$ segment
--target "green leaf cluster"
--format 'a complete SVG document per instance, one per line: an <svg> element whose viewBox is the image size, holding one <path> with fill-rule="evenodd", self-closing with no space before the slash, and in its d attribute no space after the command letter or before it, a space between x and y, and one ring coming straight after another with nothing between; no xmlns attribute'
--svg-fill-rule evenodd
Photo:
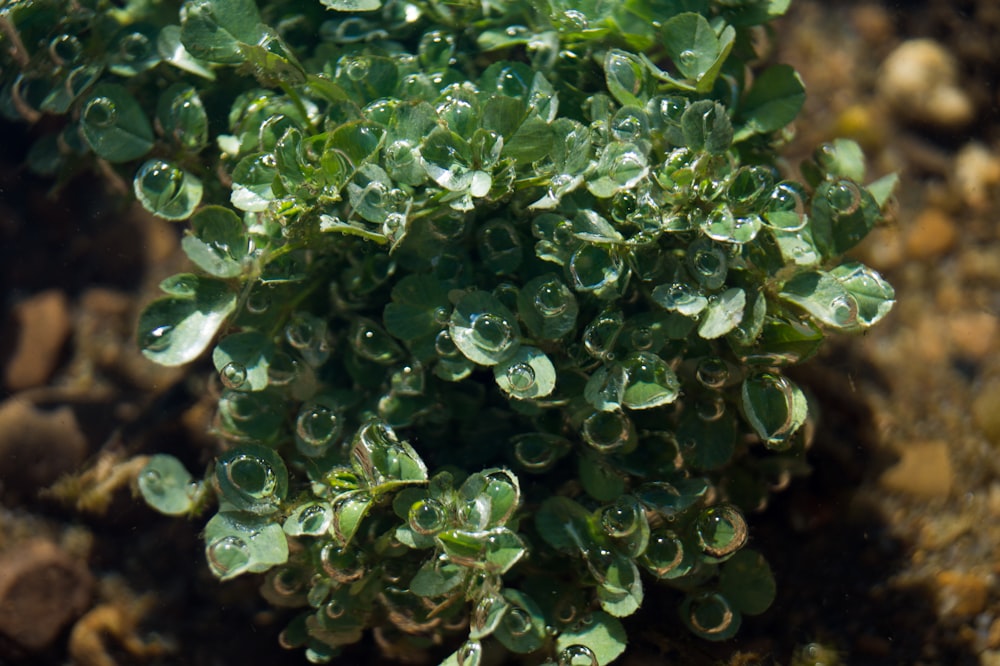
<svg viewBox="0 0 1000 666"><path fill-rule="evenodd" d="M488 650L503 649L565 664L608 664L626 651L625 618L657 587L677 590L680 624L710 641L734 636L743 616L764 612L774 596L774 579L762 556L747 549L746 511L763 506L777 481L803 469L812 409L805 392L782 372L816 353L827 332L861 332L887 316L895 297L891 286L871 268L842 258L878 223L894 182L890 177L867 185L857 144L842 140L820 147L795 181L781 170L775 151L805 99L801 78L787 65L762 66L754 51L753 32L788 8L781 0L592 1L350 0L307 2L212 0L114 5L107 0L13 0L0 9L0 112L30 121L55 116L32 150L31 166L61 178L88 164L132 182L136 199L155 216L187 223L182 246L195 271L169 277L139 320L139 346L156 363L182 366L210 353L220 381L216 432L226 447L201 482L170 456L153 456L139 478L139 488L152 507L169 514L195 514L218 501L204 532L207 560L219 579L263 572L262 594L274 605L300 609L281 639L321 664L377 626L382 640L417 648L449 642L458 647L443 663L474 666Z"/></svg>

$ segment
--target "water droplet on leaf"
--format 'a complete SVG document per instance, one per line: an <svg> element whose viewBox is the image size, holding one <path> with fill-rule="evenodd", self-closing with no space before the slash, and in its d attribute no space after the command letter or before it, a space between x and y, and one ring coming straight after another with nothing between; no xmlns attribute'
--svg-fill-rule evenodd
<svg viewBox="0 0 1000 666"><path fill-rule="evenodd" d="M231 576L235 575L247 567L250 561L250 549L244 540L238 537L230 535L216 540L207 546L206 552L208 561L214 572L220 576Z"/></svg>
<svg viewBox="0 0 1000 666"><path fill-rule="evenodd" d="M599 662L593 651L587 646L580 644L574 644L566 647L559 653L557 662L558 666L599 666Z"/></svg>
<svg viewBox="0 0 1000 666"><path fill-rule="evenodd" d="M248 377L247 369L241 364L234 361L230 361L224 365L220 372L220 378L223 384L227 388L237 390L244 386Z"/></svg>
<svg viewBox="0 0 1000 666"><path fill-rule="evenodd" d="M112 127L117 122L118 116L118 111L117 106L113 100L107 97L99 96L90 100L83 111L83 120L88 124L96 128L104 129Z"/></svg>
<svg viewBox="0 0 1000 666"><path fill-rule="evenodd" d="M408 513L408 520L411 529L419 534L426 535L433 535L445 528L447 519L444 508L437 500L430 498L416 502L412 505Z"/></svg>
<svg viewBox="0 0 1000 666"><path fill-rule="evenodd" d="M746 542L748 535L748 529L745 518L735 506L728 504L721 504L703 510L696 519L695 528L701 549L707 554L715 558L727 557L741 548Z"/></svg>

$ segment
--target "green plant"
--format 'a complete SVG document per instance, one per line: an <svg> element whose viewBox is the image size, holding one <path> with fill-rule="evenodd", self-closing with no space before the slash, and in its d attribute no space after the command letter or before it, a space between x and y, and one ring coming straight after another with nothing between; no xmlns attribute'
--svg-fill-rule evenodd
<svg viewBox="0 0 1000 666"><path fill-rule="evenodd" d="M372 626L389 642L461 644L444 664L477 665L485 643L550 656L561 666L610 663L626 648L622 618L638 610L648 585L676 590L682 623L711 641L734 636L743 615L764 612L774 596L774 581L764 558L748 548L744 510L761 507L778 481L804 469L810 404L782 370L815 354L827 331L860 332L886 316L894 291L874 270L842 258L876 223L895 182L890 177L865 186L861 151L847 140L825 145L802 168L804 183L785 179L775 153L805 98L802 83L791 67L758 63L753 32L788 8L781 0L453 0L325 0L321 3L188 0L184 3L10 2L0 13L4 44L2 110L12 117L64 116L66 121L39 139L28 158L37 171L64 176L85 163L132 180L135 196L156 216L190 222L182 247L198 271L170 277L141 317L139 339L146 357L165 365L189 364L210 350L221 383L215 432L225 444L213 467L197 482L173 456L154 455L137 480L147 503L168 514L195 514L217 507L204 529L208 563L219 579L264 572L263 595L275 605L302 609L282 638L323 663Z"/></svg>

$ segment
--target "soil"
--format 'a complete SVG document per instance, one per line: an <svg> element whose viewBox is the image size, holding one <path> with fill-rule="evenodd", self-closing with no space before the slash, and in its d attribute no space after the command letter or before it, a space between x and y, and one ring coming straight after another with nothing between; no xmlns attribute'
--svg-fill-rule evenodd
<svg viewBox="0 0 1000 666"><path fill-rule="evenodd" d="M778 578L778 599L764 616L746 619L737 639L716 645L692 638L674 621L676 598L650 593L642 611L627 623L632 643L623 664L845 664L1000 665L1000 456L1000 114L1000 6L993 0L830 3L799 0L778 28L772 56L799 68L810 95L786 155L793 166L818 144L840 135L858 139L870 159L870 179L895 170L902 178L892 220L857 249L858 256L884 273L897 289L898 305L887 320L863 337L837 340L795 376L818 400L822 415L809 461L814 473L794 483L751 522L752 545L764 553ZM5 124L0 161L0 332L0 664L161 665L304 664L302 654L281 650L276 638L285 617L262 602L253 579L216 583L204 564L197 523L158 517L133 497L129 481L136 456L167 451L197 469L209 459L214 446L204 433L211 411L207 365L172 371L149 364L138 354L132 334L140 307L154 296L159 280L185 266L178 245L181 229L114 201L114 185L88 174L56 187L22 168L32 133ZM336 663L381 663L371 637ZM915 98L905 78L922 74Z"/></svg>

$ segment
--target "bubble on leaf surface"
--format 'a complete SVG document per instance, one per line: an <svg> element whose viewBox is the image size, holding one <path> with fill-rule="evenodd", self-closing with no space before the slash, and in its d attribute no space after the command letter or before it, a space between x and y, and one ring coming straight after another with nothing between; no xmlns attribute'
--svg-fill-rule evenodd
<svg viewBox="0 0 1000 666"><path fill-rule="evenodd" d="M582 434L585 441L598 452L606 454L616 452L629 443L633 430L631 422L625 414L617 411L598 411L587 418L583 423Z"/></svg>
<svg viewBox="0 0 1000 666"><path fill-rule="evenodd" d="M604 508L601 513L600 523L605 533L614 538L622 538L630 536L640 527L642 521L641 508L633 498L623 497L611 505Z"/></svg>
<svg viewBox="0 0 1000 666"><path fill-rule="evenodd" d="M562 649L559 654L557 662L558 666L599 666L599 662L593 651L587 646L580 644L573 644Z"/></svg>
<svg viewBox="0 0 1000 666"><path fill-rule="evenodd" d="M219 577L232 577L247 569L250 562L250 548L244 540L236 536L229 535L220 538L207 545L206 553L211 568Z"/></svg>
<svg viewBox="0 0 1000 666"><path fill-rule="evenodd" d="M522 399L538 398L547 396L554 390L556 382L556 371L552 362L546 354L535 347L521 346L510 358L494 366L494 375L498 386L511 397Z"/></svg>
<svg viewBox="0 0 1000 666"><path fill-rule="evenodd" d="M685 573L687 568L682 566L685 560L685 551L683 542L672 530L660 529L651 533L648 545L641 558L641 563L655 575L659 578L666 578Z"/></svg>
<svg viewBox="0 0 1000 666"><path fill-rule="evenodd" d="M181 220L190 217L202 199L203 187L201 181L191 174L170 163L160 160L151 160L144 163L138 170L134 179L134 191L137 198L146 210L159 217L170 220Z"/></svg>
<svg viewBox="0 0 1000 666"><path fill-rule="evenodd" d="M169 455L158 454L151 457L138 475L137 482L140 491L145 501L156 510L169 515L179 515L189 512L194 506L194 495L199 491L199 485L193 482L190 474L180 461Z"/></svg>
<svg viewBox="0 0 1000 666"><path fill-rule="evenodd" d="M483 652L481 642L469 640L465 642L456 653L456 658L457 666L480 666Z"/></svg>
<svg viewBox="0 0 1000 666"><path fill-rule="evenodd" d="M218 459L216 467L216 477L222 497L239 509L253 513L266 514L276 512L287 491L288 475L284 462L273 449L255 444L244 444L225 453Z"/></svg>
<svg viewBox="0 0 1000 666"><path fill-rule="evenodd" d="M621 313L616 311L610 311L600 315L585 328L583 335L584 347L590 355L601 360L609 360L613 358L615 345L624 325L624 319Z"/></svg>
<svg viewBox="0 0 1000 666"><path fill-rule="evenodd" d="M695 523L695 528L701 549L708 555L718 558L723 558L736 552L745 544L748 536L748 529L745 518L736 507L730 504L721 504L703 510L698 516Z"/></svg>
<svg viewBox="0 0 1000 666"><path fill-rule="evenodd" d="M615 288L626 269L623 261L620 255L608 246L592 244L584 244L574 252L570 258L569 270L575 287L578 291L606 293L610 289Z"/></svg>
<svg viewBox="0 0 1000 666"><path fill-rule="evenodd" d="M452 341L462 354L471 361L480 365L493 366L511 357L517 350L520 345L520 331L514 315L497 299L487 292L473 291L464 295L456 305L449 323L449 330Z"/></svg>
<svg viewBox="0 0 1000 666"><path fill-rule="evenodd" d="M764 372L755 374L745 379L741 387L741 401L744 414L754 430L768 446L779 448L783 446L805 421L808 415L808 403L801 389L787 378L777 373Z"/></svg>
<svg viewBox="0 0 1000 666"><path fill-rule="evenodd" d="M445 528L447 517L443 506L436 499L428 498L417 502L412 505L408 513L409 527L419 534L426 535L433 535Z"/></svg>
<svg viewBox="0 0 1000 666"><path fill-rule="evenodd" d="M247 380L248 375L246 367L239 363L231 361L225 364L220 372L220 379L225 387L230 389L237 390L244 386Z"/></svg>
<svg viewBox="0 0 1000 666"><path fill-rule="evenodd" d="M724 640L734 635L739 626L741 617L740 612L733 608L725 597L719 593L709 592L703 592L690 595L682 605L681 610L687 625L697 634L710 640Z"/></svg>
<svg viewBox="0 0 1000 666"><path fill-rule="evenodd" d="M622 403L632 409L647 409L673 403L680 393L680 383L674 372L664 360L655 354L647 352L633 352L621 361L627 377Z"/></svg>
<svg viewBox="0 0 1000 666"><path fill-rule="evenodd" d="M308 402L302 406L296 419L296 435L306 446L306 450L316 455L325 452L326 448L339 437L342 429L342 423L336 412L329 406L315 402Z"/></svg>

